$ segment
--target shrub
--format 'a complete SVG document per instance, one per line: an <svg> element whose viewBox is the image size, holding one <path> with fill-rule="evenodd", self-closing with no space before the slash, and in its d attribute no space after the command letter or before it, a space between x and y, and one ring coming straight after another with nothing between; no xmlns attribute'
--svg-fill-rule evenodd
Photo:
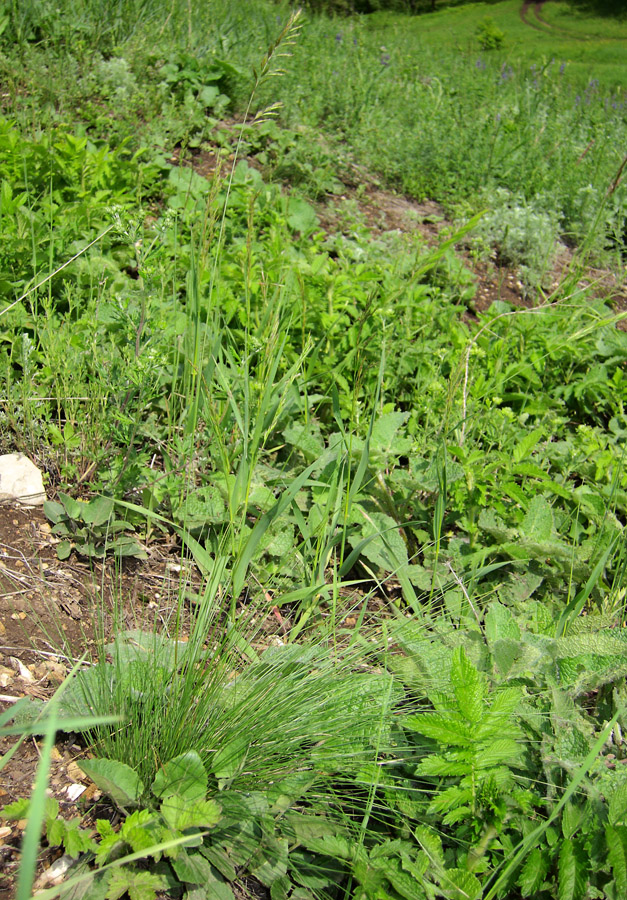
<svg viewBox="0 0 627 900"><path fill-rule="evenodd" d="M505 40L505 34L496 24L492 17L485 17L479 24L476 30L476 35L482 50L487 51L501 48Z"/></svg>

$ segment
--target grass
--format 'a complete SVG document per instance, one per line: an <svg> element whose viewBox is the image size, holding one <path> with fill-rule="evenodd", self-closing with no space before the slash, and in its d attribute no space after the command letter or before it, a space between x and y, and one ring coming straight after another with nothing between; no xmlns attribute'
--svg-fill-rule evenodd
<svg viewBox="0 0 627 900"><path fill-rule="evenodd" d="M372 17L370 28L381 38L381 42L396 45L398 41L417 50L427 44L431 50L461 54L476 52L478 45L475 33L478 23L488 16L505 34L504 47L495 53L500 62L507 60L512 66L535 63L538 67L552 58L566 63L572 83L583 86L595 77L609 89L624 89L624 72L627 30L624 20L612 17L585 15L566 2L548 2L540 13L549 26L543 26L535 17L532 6L527 17L530 24L525 24L520 17L521 4L514 0L504 2L464 4L414 18L408 17L401 24L388 13L379 13Z"/></svg>
<svg viewBox="0 0 627 900"><path fill-rule="evenodd" d="M481 53L474 48L475 5L410 19L387 15L332 21L286 22L284 9L259 3L216 5L211 22L191 16L188 4L128 3L104 20L100 4L84 2L71 19L35 5L9 17L2 61L17 88L2 126L1 372L7 386L0 424L1 439L58 470L61 503L47 507L65 552L132 554L167 528L204 578L189 610L183 590L170 621L150 632L117 630L64 693L62 715L116 714L124 727L86 726L86 742L97 756L84 769L118 807L119 827L101 820L95 835L48 812L46 840L83 859L100 895L152 899L160 889L196 897L202 884L230 900L235 882L253 877L279 898L570 897L624 895L625 784L615 760L625 757L624 520L627 515L625 335L609 302L581 283L588 258L624 265L624 188L618 184L625 103L609 70L581 88L574 57L539 60L565 39L532 30L535 71L514 40L524 27L511 2L486 6L509 40L505 50ZM413 196L444 200L457 219L432 247L417 232L372 234L353 213L335 233L322 230L312 201L337 191L356 158ZM460 245L476 255L496 251L525 278L529 308L496 302L475 321L467 316L477 285ZM560 236L582 250L556 290L546 282L551 246ZM293 625L274 648L262 649L256 624L273 608ZM208 179L179 164L212 150L217 166ZM229 110L260 112L230 132L219 123ZM278 98L284 101L278 124L266 111ZM387 614L371 625L373 596ZM42 817L43 774L33 808ZM3 814L23 817L24 804Z"/></svg>

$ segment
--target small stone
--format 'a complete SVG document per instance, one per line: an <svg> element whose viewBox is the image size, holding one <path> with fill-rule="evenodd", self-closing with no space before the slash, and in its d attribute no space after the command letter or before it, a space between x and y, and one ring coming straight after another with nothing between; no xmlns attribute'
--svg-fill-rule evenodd
<svg viewBox="0 0 627 900"><path fill-rule="evenodd" d="M65 854L55 861L40 877L37 882L37 886L48 883L59 884L62 880L72 865L74 861L68 854Z"/></svg>
<svg viewBox="0 0 627 900"><path fill-rule="evenodd" d="M66 793L68 798L71 802L75 802L87 789L85 785L76 783L69 785L66 789Z"/></svg>
<svg viewBox="0 0 627 900"><path fill-rule="evenodd" d="M41 471L22 453L12 453L0 456L0 500L14 500L30 506L42 505L46 499Z"/></svg>
<svg viewBox="0 0 627 900"><path fill-rule="evenodd" d="M14 669L18 672L19 676L24 680L28 682L34 681L32 672L24 665L22 661L15 657L9 657L9 660Z"/></svg>

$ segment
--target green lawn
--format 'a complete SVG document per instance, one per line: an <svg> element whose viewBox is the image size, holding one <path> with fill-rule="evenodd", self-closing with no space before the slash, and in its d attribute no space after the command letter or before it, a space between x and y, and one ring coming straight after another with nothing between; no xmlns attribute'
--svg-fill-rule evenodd
<svg viewBox="0 0 627 900"><path fill-rule="evenodd" d="M505 2L466 4L414 17L381 13L371 16L368 27L377 33L383 43L392 42L417 48L427 44L432 51L439 48L449 51L471 52L478 47L474 33L477 24L486 16L491 17L506 36L505 47L497 54L512 63L523 62L540 64L553 58L568 65L569 76L575 81L583 82L595 77L608 87L625 89L627 85L627 22L623 20L587 16L574 12L568 2L546 2L541 14L552 27L544 27L537 20L531 7L527 15L529 22L538 27L527 26L520 18L520 0L505 0Z"/></svg>

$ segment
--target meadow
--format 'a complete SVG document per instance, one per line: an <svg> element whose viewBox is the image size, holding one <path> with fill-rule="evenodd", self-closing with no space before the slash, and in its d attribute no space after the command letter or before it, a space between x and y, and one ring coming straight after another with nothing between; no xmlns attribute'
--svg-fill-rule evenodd
<svg viewBox="0 0 627 900"><path fill-rule="evenodd" d="M627 337L620 303L627 254L625 20L591 15L564 3L546 3L537 28L523 22L518 3L463 4L412 17L389 11L350 17L299 14L280 4L143 0L44 2L1 7L0 244L0 449L23 451L48 472L49 517L60 559L112 557L120 568L169 539L202 580L191 602L184 576L169 620L130 630L124 608L111 631L103 609L95 656L71 661L72 674L48 703L21 702L0 716L2 735L42 735L40 768L32 793L0 810L6 822L27 819L17 900L30 898L40 837L76 861L65 882L37 896L310 900L620 898L627 892L627 642L625 599ZM71 731L84 735L79 765L109 799L108 812L62 808L45 790L55 734ZM372 183L415 204L437 200L441 213L402 230L373 227L363 209ZM519 302L478 304L478 270L517 272ZM270 643L259 628L271 609L282 626Z"/></svg>

